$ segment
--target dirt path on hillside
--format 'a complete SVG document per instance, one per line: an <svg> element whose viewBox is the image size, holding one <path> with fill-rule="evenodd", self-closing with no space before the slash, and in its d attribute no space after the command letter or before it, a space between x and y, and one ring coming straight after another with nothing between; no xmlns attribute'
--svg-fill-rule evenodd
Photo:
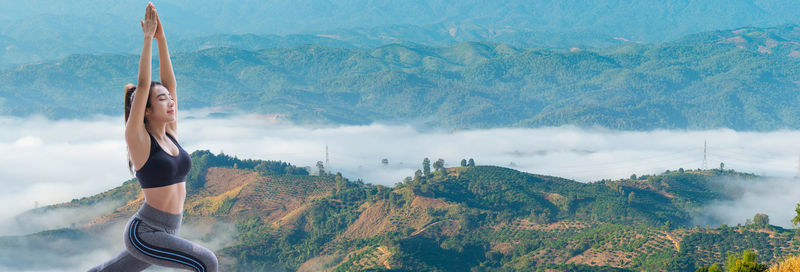
<svg viewBox="0 0 800 272"><path fill-rule="evenodd" d="M673 245L674 245L677 252L680 252L680 246L678 241L673 238L671 234L667 233L665 237L671 241L672 241Z"/></svg>

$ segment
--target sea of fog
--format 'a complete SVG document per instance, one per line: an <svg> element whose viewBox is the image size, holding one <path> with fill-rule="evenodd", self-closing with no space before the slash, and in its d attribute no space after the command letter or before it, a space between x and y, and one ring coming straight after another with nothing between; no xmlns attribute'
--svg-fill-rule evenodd
<svg viewBox="0 0 800 272"><path fill-rule="evenodd" d="M414 127L378 124L359 126L305 127L273 120L270 116L245 114L218 118L208 117L209 110L183 111L179 117L179 143L190 153L197 149L208 150L215 154L223 153L243 159L279 160L302 166L314 166L317 161L326 161L326 146L330 170L353 180L360 179L367 183L391 186L420 169L423 158L444 159L446 166L458 166L462 159L474 158L477 165L495 165L513 168L525 172L563 177L582 182L624 178L633 175L658 174L667 170L703 168L704 160L707 168L715 168L724 163L725 168L767 176L771 185L746 188L742 198L732 202L719 202L707 209L707 217L731 225L742 223L756 213L768 213L772 224L790 228L796 202L800 202L800 181L793 180L798 173L800 150L800 131L752 132L738 132L726 129L697 131L663 130L644 132L619 131L597 128L554 127L531 129L510 128L456 131L418 131ZM127 167L122 116L96 116L83 120L52 120L39 116L25 118L0 116L0 193L0 235L19 235L31 230L16 229L7 222L15 215L34 207L63 202L109 190L132 178ZM63 222L55 215L52 222L43 223L43 228L63 227ZM730 183L734 186L751 186L745 183ZM382 165L382 159L388 159L388 165Z"/></svg>

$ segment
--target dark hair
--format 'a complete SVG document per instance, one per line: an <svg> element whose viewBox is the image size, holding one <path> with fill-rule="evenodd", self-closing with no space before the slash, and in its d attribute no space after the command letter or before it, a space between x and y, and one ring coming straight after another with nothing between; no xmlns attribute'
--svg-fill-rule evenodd
<svg viewBox="0 0 800 272"><path fill-rule="evenodd" d="M125 104L124 120L126 125L129 118L133 100L135 96L136 92L136 86L132 84L128 84L124 87L125 91L125 99L124 106ZM127 153L128 157L127 159L128 161L129 170L133 176L134 175L132 163L130 159L130 153L129 149ZM157 85L164 86L160 82L156 81L151 81L150 90L151 90ZM149 99L149 91L148 93L148 98L146 104L146 108L150 108L151 106ZM147 118L144 118L145 128L147 123Z"/></svg>

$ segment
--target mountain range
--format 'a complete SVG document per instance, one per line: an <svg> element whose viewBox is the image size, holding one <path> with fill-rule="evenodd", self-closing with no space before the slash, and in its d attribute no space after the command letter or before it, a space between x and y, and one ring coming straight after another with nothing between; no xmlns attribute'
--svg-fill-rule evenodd
<svg viewBox="0 0 800 272"><path fill-rule="evenodd" d="M569 125L630 130L731 128L736 130L757 131L800 128L799 85L800 26L789 25L771 28L745 28L696 34L670 43L652 44L631 43L599 49L563 49L519 48L504 43L466 42L447 47L435 47L407 42L398 42L369 49L315 45L271 47L277 43L291 43L291 38L281 39L259 36L226 36L184 44L185 48L198 50L173 54L173 63L181 90L181 109L219 107L223 113L250 112L272 114L299 124L328 124L410 123L421 128L444 128L459 129L505 127L533 127ZM122 103L117 95L125 84L135 82L138 56L125 54L87 55L83 54L47 62L23 65L0 71L0 114L23 116L42 114L50 118L84 118L94 114L116 115L122 113Z"/></svg>
<svg viewBox="0 0 800 272"><path fill-rule="evenodd" d="M397 39L434 46L449 46L462 42L483 42L506 43L522 47L592 47L609 45L621 40L655 43L672 41L693 33L744 27L764 27L786 24L800 24L800 6L790 0L711 0L707 1L673 0L656 2L635 2L615 0L577 0L563 1L555 0L451 1L437 0L389 1L385 0L371 1L362 0L343 2L320 0L298 2L282 0L256 1L192 1L180 0L155 3L167 31L173 41L223 34L290 35L322 35L346 41L358 46L375 47ZM141 45L141 30L138 22L143 16L145 1L109 2L86 0L61 2L35 0L22 2L3 1L0 5L0 55L0 67L66 57L71 54L138 53Z"/></svg>

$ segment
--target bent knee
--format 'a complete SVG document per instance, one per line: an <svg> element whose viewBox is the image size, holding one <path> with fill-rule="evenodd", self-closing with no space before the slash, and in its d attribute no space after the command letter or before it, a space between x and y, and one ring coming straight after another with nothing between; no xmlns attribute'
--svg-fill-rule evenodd
<svg viewBox="0 0 800 272"><path fill-rule="evenodd" d="M218 269L218 260L216 256L211 250L206 249L198 256L206 266L206 271L211 272L216 272Z"/></svg>
<svg viewBox="0 0 800 272"><path fill-rule="evenodd" d="M219 265L217 257L212 253L209 257L207 263L209 272L216 272L218 268L218 264Z"/></svg>

